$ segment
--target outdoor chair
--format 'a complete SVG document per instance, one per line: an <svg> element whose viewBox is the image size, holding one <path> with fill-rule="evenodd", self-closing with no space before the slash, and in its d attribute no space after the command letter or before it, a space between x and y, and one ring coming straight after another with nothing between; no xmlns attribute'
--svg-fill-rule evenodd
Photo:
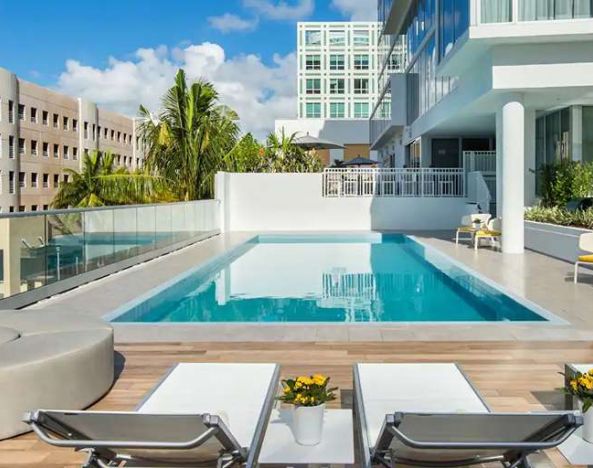
<svg viewBox="0 0 593 468"><path fill-rule="evenodd" d="M478 250L481 240L489 240L492 246L499 241L502 236L502 222L501 218L493 218L488 221L485 228L479 229L474 234L474 246L475 250Z"/></svg>
<svg viewBox="0 0 593 468"><path fill-rule="evenodd" d="M580 255L575 263L574 270L574 283L576 284L578 281L578 274L579 266L584 265L593 266L593 233L586 233L580 235L579 240L579 249L589 253L584 255Z"/></svg>
<svg viewBox="0 0 593 468"><path fill-rule="evenodd" d="M463 239L466 239L472 241L475 233L481 229L476 227L472 224L474 220L478 220L480 223L480 227L485 224L491 219L491 215L488 213L479 213L477 214L467 215L462 217L461 221L461 225L457 228L455 241L457 245L461 239L461 234L469 234L469 237Z"/></svg>
<svg viewBox="0 0 593 468"><path fill-rule="evenodd" d="M447 467L477 465L485 463L498 463L507 468L528 467L528 455L535 452L556 447L567 439L583 422L582 415L575 412L511 413L491 413L488 407L458 366L452 363L438 364L356 364L354 370L354 400L359 428L362 467L369 468L375 465L394 467L398 464L429 467Z"/></svg>

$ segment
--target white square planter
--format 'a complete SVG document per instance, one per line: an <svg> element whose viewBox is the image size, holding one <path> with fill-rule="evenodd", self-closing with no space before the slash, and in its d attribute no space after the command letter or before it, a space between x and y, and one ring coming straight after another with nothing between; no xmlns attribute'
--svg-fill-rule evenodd
<svg viewBox="0 0 593 468"><path fill-rule="evenodd" d="M586 229L573 227L561 226L552 224L529 221L525 221L525 247L540 253L574 263L578 255L582 254L578 247L579 237L581 234L593 232Z"/></svg>

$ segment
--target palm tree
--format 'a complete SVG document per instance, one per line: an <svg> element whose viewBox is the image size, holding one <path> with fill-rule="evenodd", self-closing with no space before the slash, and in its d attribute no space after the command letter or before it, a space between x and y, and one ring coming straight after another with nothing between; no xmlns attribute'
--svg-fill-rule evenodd
<svg viewBox="0 0 593 468"><path fill-rule="evenodd" d="M64 169L70 180L61 184L52 202L53 208L84 207L96 207L110 205L130 204L163 201L170 201L172 197L166 188L167 182L160 177L140 171L130 173L125 168L114 168L114 156L109 152L102 153L97 151L93 151L83 157L81 172L70 169Z"/></svg>
<svg viewBox="0 0 593 468"><path fill-rule="evenodd" d="M193 200L213 196L214 176L225 157L235 146L238 140L239 129L236 122L238 118L235 112L218 102L219 96L212 84L203 80L187 85L185 71L179 70L175 78L175 83L163 97L163 111L156 118L142 105L139 111L142 121L140 125L140 133L145 149L146 164L149 168L171 182L171 189L181 200Z"/></svg>
<svg viewBox="0 0 593 468"><path fill-rule="evenodd" d="M321 162L313 152L306 151L296 144L296 132L288 136L282 128L281 134L272 133L268 136L266 152L267 168L267 172L317 172L322 170L323 166Z"/></svg>

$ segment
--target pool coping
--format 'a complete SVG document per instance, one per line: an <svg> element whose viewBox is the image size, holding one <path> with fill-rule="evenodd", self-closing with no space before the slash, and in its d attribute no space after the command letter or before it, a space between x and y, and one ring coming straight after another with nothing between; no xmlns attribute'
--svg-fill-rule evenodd
<svg viewBox="0 0 593 468"><path fill-rule="evenodd" d="M213 328L223 328L236 327L241 329L250 328L262 329L282 326L290 328L331 327L358 327L381 328L436 326L482 327L487 326L506 327L529 326L547 327L570 326L569 322L534 302L514 293L504 286L480 273L436 248L422 241L415 235L408 233L401 233L378 231L349 231L345 232L337 231L335 232L284 232L254 233L243 241L197 265L184 271L105 314L101 317L116 327L156 327ZM357 241L372 240L381 240L385 235L401 234L411 239L425 249L464 272L473 276L495 290L505 295L545 319L544 321L527 320L523 321L380 321L358 322L299 321L281 322L111 322L131 309L197 272L210 267L223 260L234 257L238 258L246 252L238 253L247 245L261 238L301 237L306 238L316 237L328 239L336 235L349 236Z"/></svg>

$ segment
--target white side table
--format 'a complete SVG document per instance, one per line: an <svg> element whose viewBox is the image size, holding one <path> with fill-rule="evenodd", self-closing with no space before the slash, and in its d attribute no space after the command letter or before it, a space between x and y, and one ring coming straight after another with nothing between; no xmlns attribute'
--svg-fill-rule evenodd
<svg viewBox="0 0 593 468"><path fill-rule="evenodd" d="M326 410L324 418L323 438L320 444L315 446L303 446L296 443L292 434L291 425L292 413L290 409L273 410L258 460L260 466L271 465L292 467L314 465L354 465L353 419L351 410Z"/></svg>

